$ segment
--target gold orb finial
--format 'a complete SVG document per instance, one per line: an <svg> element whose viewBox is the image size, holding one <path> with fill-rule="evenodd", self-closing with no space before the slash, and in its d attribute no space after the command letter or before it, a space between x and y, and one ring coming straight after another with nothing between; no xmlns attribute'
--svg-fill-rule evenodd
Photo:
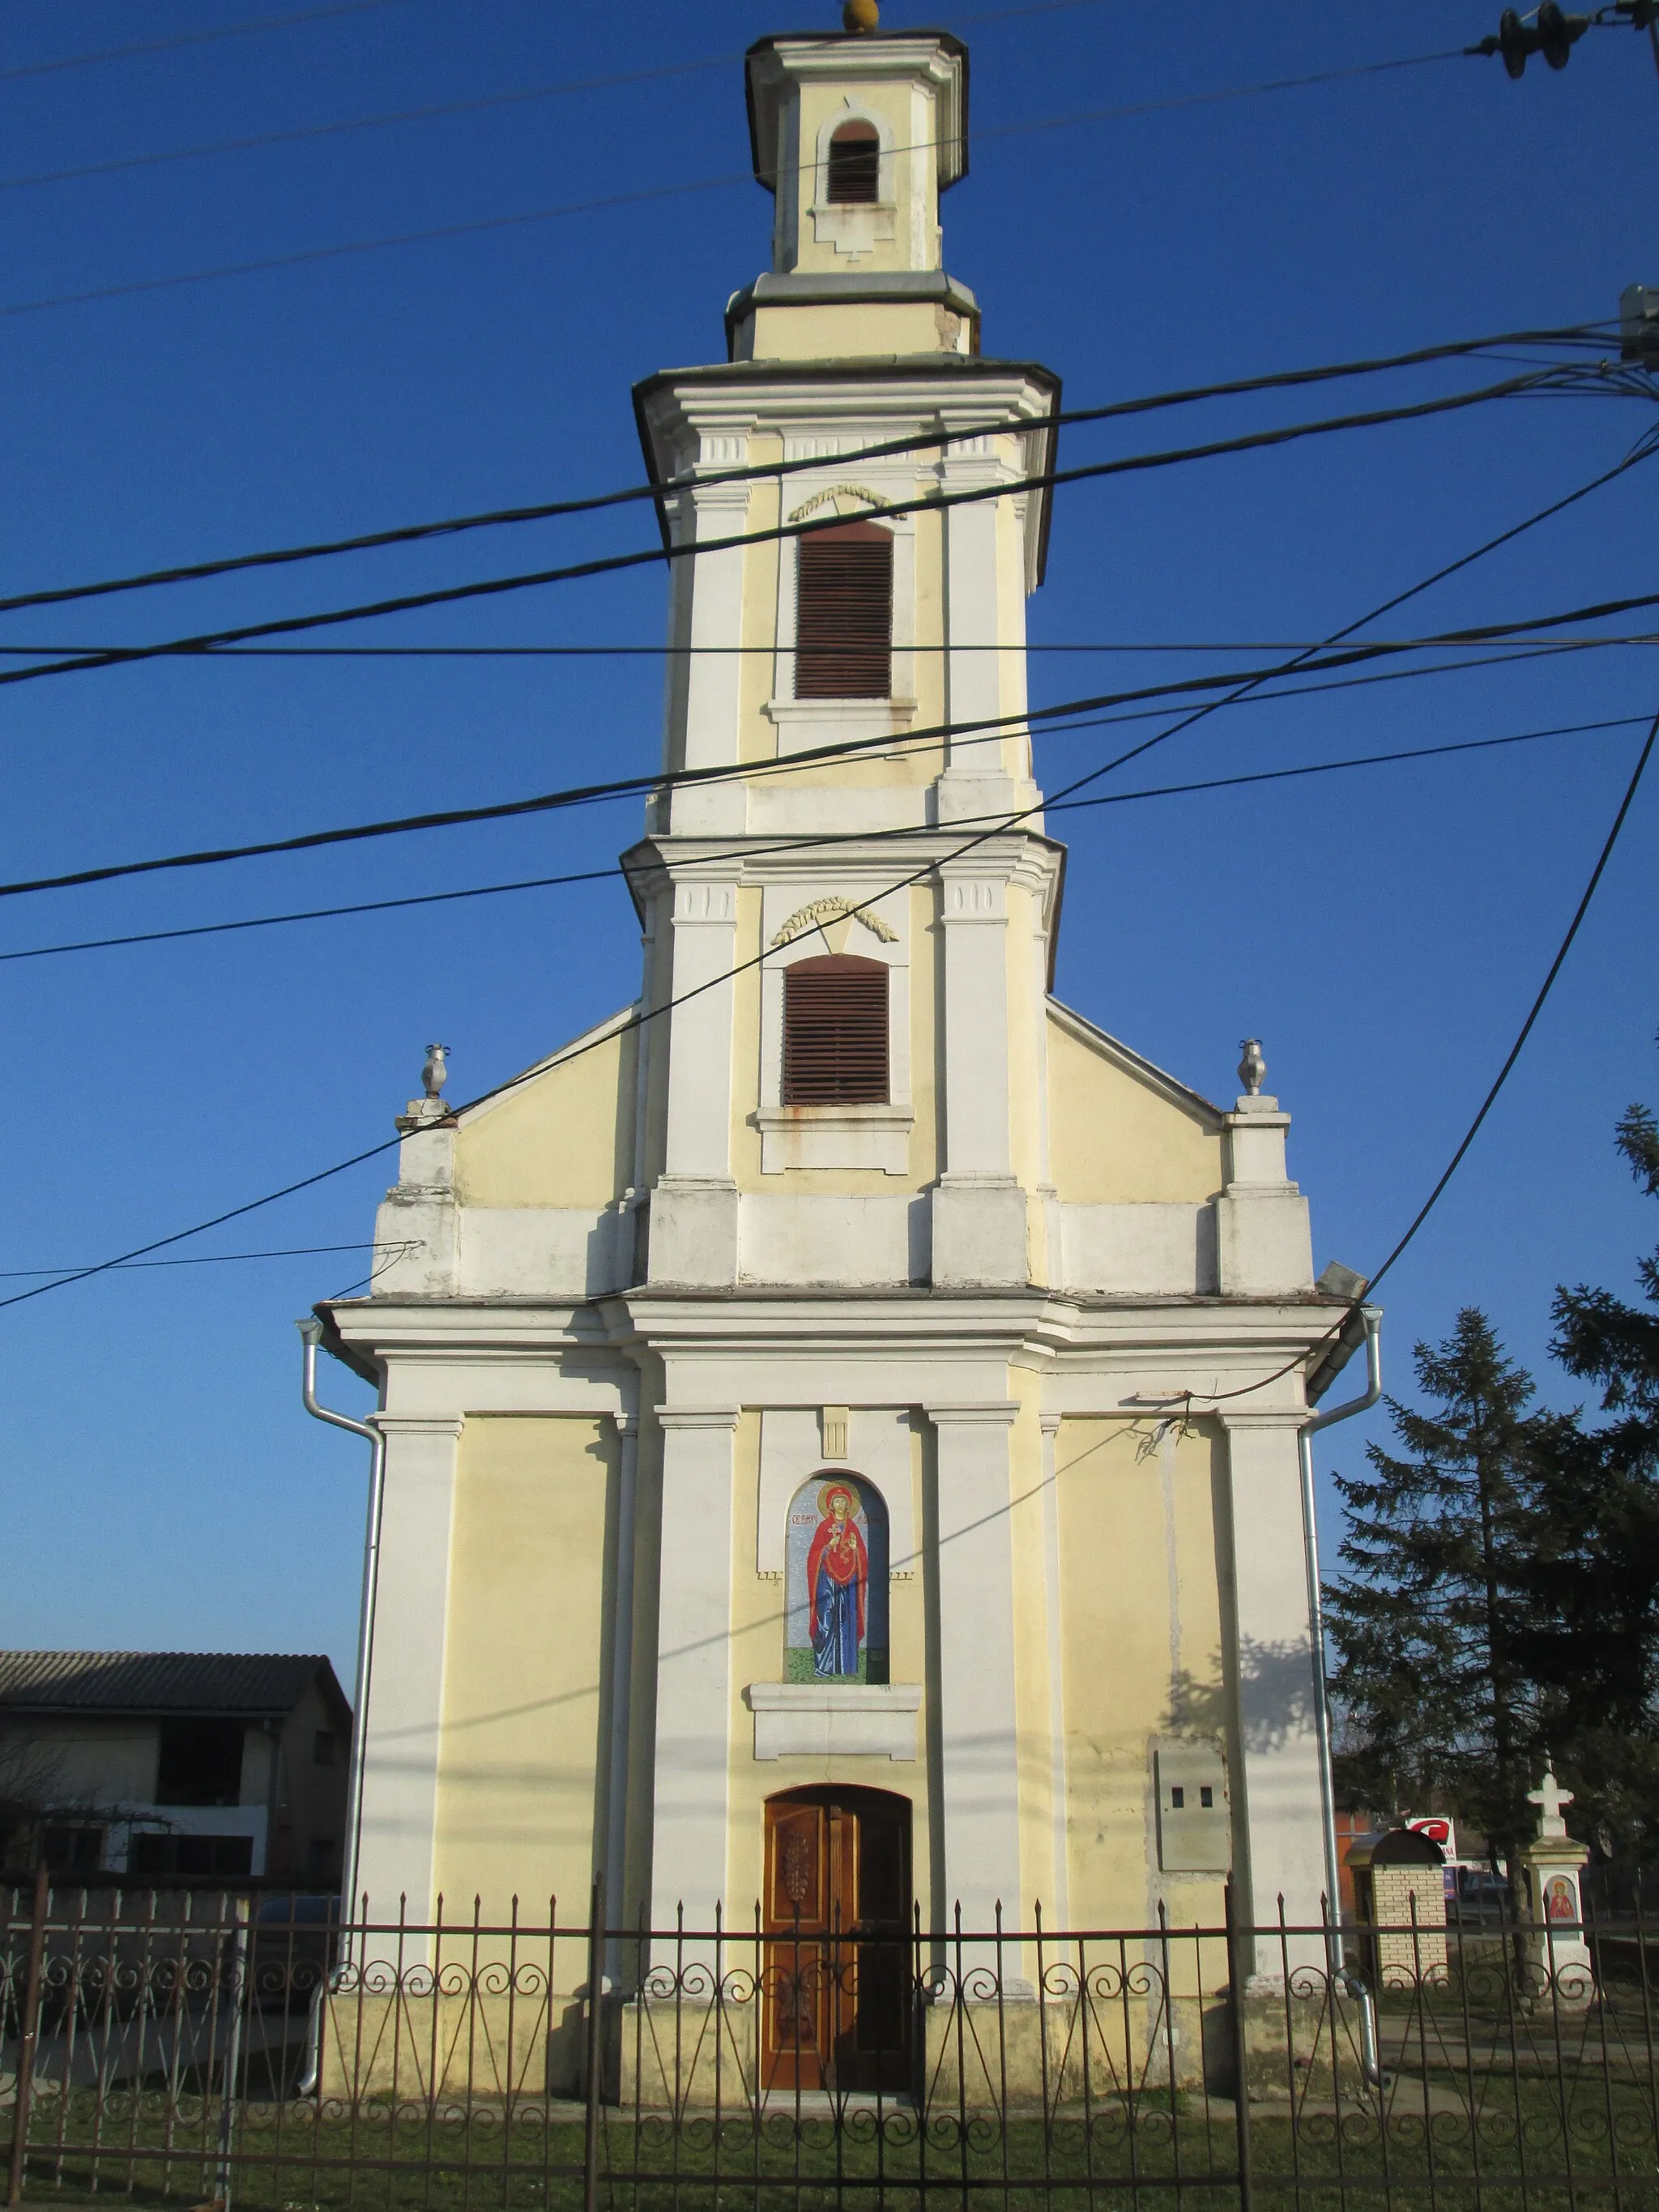
<svg viewBox="0 0 1659 2212"><path fill-rule="evenodd" d="M842 13L843 29L849 33L872 33L878 27L879 18L878 0L845 0Z"/></svg>

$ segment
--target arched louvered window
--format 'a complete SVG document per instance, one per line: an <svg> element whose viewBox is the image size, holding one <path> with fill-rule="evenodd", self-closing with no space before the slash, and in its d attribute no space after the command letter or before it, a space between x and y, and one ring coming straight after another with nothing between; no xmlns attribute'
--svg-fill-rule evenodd
<svg viewBox="0 0 1659 2212"><path fill-rule="evenodd" d="M874 204L879 200L879 141L877 129L868 122L851 120L836 130L830 139L828 163L827 198L830 204Z"/></svg>
<svg viewBox="0 0 1659 2212"><path fill-rule="evenodd" d="M886 698L891 692L893 539L890 532L871 523L855 522L802 537L798 542L795 695L800 698Z"/></svg>
<svg viewBox="0 0 1659 2212"><path fill-rule="evenodd" d="M888 1101L888 968L880 962L847 954L801 960L785 968L782 1099L785 1104L880 1103Z"/></svg>

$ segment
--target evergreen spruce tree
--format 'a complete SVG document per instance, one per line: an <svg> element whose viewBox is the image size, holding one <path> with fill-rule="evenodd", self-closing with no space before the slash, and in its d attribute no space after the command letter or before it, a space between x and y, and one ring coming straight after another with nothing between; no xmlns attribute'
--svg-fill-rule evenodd
<svg viewBox="0 0 1659 2212"><path fill-rule="evenodd" d="M1417 1381L1433 1409L1420 1413L1389 1401L1401 1455L1370 1445L1368 1477L1338 1478L1346 1527L1339 1553L1346 1572L1326 1594L1337 1665L1333 1687L1345 1717L1346 1779L1384 1809L1408 1810L1442 1802L1506 1857L1529 1826L1525 1800L1540 1720L1538 1691L1527 1667L1540 1471L1560 1452L1571 1420L1528 1409L1534 1393L1531 1376L1507 1357L1485 1315L1472 1307L1459 1313L1453 1334L1437 1348L1419 1343L1413 1354Z"/></svg>
<svg viewBox="0 0 1659 2212"><path fill-rule="evenodd" d="M1659 1845L1659 1249L1638 1264L1646 1307L1631 1304L1602 1288L1561 1286L1554 1297L1553 1352L1573 1376L1599 1384L1605 1425L1578 1432L1547 1468L1537 1496L1539 1523L1533 1580L1535 1620L1528 1657L1545 1689L1551 1743L1559 1742L1578 1800L1574 1819L1584 1834L1616 1856L1645 1858ZM1634 1104L1616 1127L1617 1146L1648 1195L1659 1198L1659 1127L1650 1109Z"/></svg>

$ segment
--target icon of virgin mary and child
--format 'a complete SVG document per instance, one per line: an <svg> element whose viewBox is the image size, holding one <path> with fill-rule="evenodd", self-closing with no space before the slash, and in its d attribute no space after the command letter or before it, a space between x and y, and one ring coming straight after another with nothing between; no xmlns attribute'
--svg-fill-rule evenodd
<svg viewBox="0 0 1659 2212"><path fill-rule="evenodd" d="M823 1486L817 1499L820 1522L811 1539L807 1558L806 1582L814 1673L818 1678L856 1676L866 1631L870 1563L864 1538L856 1523L861 1501L848 1486L832 1482Z"/></svg>

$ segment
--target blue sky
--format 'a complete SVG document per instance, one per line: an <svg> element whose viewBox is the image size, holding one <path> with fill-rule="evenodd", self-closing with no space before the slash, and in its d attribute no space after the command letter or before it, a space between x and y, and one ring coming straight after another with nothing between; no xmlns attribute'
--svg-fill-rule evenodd
<svg viewBox="0 0 1659 2212"><path fill-rule="evenodd" d="M799 16L734 0L619 10L397 0L277 29L1 81L7 179L544 86L715 61L646 81L0 192L7 307L665 186L701 186L590 212L1 317L0 592L635 482L629 383L659 367L719 357L723 301L766 263L769 203L749 181L739 53ZM1049 362L1073 404L1492 331L1606 318L1631 280L1659 281L1650 194L1659 86L1646 41L1624 30L1589 36L1562 76L1469 59L1102 124L1065 117L1459 46L1496 26L1485 0L1420 9L1143 10L1092 0L973 22L973 173L945 201L947 265L980 295L987 350ZM1239 1037L1261 1036L1324 1260L1371 1268L1425 1194L1501 1060L1578 896L1640 743L1631 728L1498 752L1073 815L1060 995L1204 1092L1231 1097ZM7 1268L92 1261L246 1200L387 1135L433 1036L450 1042L458 1096L487 1087L633 995L638 939L621 887L607 885L0 967L11 1146L0 1203ZM118 1274L0 1312L9 1644L351 1650L364 1458L300 1412L294 1316L361 1272L349 1254ZM0 694L0 873L11 877L512 795L653 764L661 733L659 665L621 661L223 661L80 674ZM1062 493L1034 640L1166 647L1316 638L1610 465L1654 419L1643 402L1528 401ZM1470 1301L1541 1371L1557 1282L1630 1284L1655 1222L1612 1150L1612 1122L1632 1098L1659 1095L1652 892L1659 788L1647 788L1529 1051L1455 1185L1385 1289L1391 1378ZM632 805L4 903L0 950L605 864L637 833ZM1235 710L1170 743L1134 781L1160 782L1644 712L1659 706L1659 653L1636 647ZM184 632L645 543L639 512L5 620L5 640L100 643ZM1656 460L1389 620L1386 635L1528 616L1652 587ZM664 582L650 571L378 626L375 642L659 641ZM11 0L0 70L242 22L246 0ZM1449 388L1433 372L1067 434L1072 462ZM382 1160L202 1241L207 1252L346 1243L369 1236ZM1238 662L1175 651L1040 657L1039 701ZM1099 732L1045 740L1040 773L1052 788L1105 752ZM1326 1439L1322 1466L1352 1467L1373 1421ZM890 4L888 26L939 19Z"/></svg>

